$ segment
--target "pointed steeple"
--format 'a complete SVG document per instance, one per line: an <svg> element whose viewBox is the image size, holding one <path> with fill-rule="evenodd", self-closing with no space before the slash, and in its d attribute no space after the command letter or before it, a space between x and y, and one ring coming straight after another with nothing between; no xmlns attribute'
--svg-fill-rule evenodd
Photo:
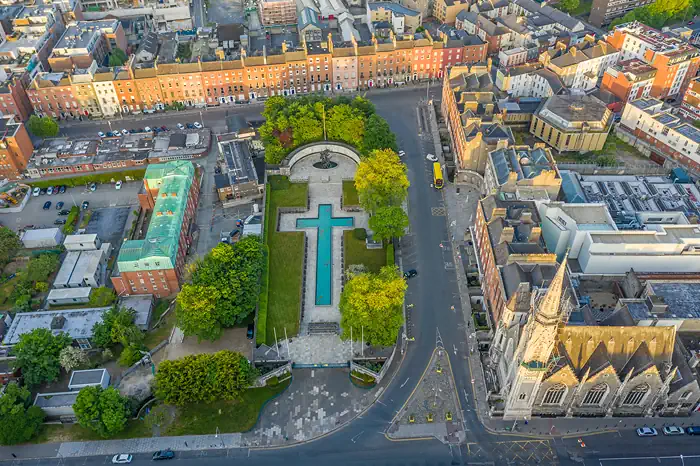
<svg viewBox="0 0 700 466"><path fill-rule="evenodd" d="M537 320L543 323L550 320L554 319L558 320L559 316L560 308L564 285L564 279L567 267L568 252L567 253L557 271L555 276L551 282L549 287L544 297L539 303L536 316Z"/></svg>

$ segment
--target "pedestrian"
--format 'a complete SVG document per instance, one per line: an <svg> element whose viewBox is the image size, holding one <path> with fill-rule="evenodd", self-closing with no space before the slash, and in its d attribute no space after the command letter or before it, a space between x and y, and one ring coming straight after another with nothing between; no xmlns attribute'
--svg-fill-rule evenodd
<svg viewBox="0 0 700 466"><path fill-rule="evenodd" d="M13 453L11 454L13 458L17 458L17 456Z"/></svg>

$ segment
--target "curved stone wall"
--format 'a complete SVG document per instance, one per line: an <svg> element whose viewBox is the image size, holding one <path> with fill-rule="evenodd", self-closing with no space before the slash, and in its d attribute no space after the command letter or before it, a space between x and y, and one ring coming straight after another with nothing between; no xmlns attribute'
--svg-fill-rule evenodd
<svg viewBox="0 0 700 466"><path fill-rule="evenodd" d="M292 152L282 161L281 166L289 170L299 161L310 155L317 154L325 150L328 150L335 154L340 154L349 158L359 165L360 161L360 155L353 147L347 144L337 142L323 141L324 142L311 143L300 147Z"/></svg>

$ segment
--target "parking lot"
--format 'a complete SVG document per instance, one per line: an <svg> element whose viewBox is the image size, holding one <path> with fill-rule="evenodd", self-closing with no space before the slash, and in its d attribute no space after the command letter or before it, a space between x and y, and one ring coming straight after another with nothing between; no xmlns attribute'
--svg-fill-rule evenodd
<svg viewBox="0 0 700 466"><path fill-rule="evenodd" d="M37 227L53 227L56 219L66 217L59 217L56 208L57 202L64 202L64 209L69 209L75 205L80 207L83 201L89 201L90 209L95 210L103 208L137 206L139 201L137 195L143 183L139 180L122 184L121 190L116 190L113 184L99 184L95 192L91 192L83 187L68 188L65 193L56 195L44 195L36 197L31 197L22 212L16 213L0 213L0 223L16 231L28 225L33 225ZM51 201L51 207L47 210L43 210L43 206L47 201ZM56 180L56 184L60 184L60 180Z"/></svg>

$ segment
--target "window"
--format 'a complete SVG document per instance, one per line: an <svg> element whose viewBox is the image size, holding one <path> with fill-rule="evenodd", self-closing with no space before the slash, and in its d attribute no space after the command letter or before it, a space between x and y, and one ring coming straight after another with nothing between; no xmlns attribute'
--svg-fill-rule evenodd
<svg viewBox="0 0 700 466"><path fill-rule="evenodd" d="M582 405L600 405L603 400L607 394L608 388L607 384L603 383L595 386L587 392L583 400Z"/></svg>
<svg viewBox="0 0 700 466"><path fill-rule="evenodd" d="M543 404L554 405L560 404L563 400L566 389L565 385L561 384L557 384L557 385L550 387L544 395Z"/></svg>
<svg viewBox="0 0 700 466"><path fill-rule="evenodd" d="M628 405L640 405L645 398L650 389L647 384L642 384L633 388L627 395L624 400L623 404Z"/></svg>

